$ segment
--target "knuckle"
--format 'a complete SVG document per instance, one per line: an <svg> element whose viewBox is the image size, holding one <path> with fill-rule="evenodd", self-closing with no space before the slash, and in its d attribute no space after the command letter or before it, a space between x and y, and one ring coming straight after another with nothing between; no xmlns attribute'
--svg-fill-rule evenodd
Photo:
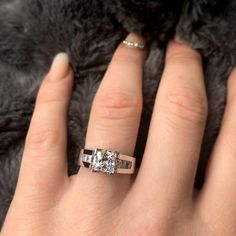
<svg viewBox="0 0 236 236"><path fill-rule="evenodd" d="M120 65L126 65L134 67L140 68L140 61L139 61L137 56L135 54L129 53L122 51L121 51L115 55L114 56L112 60L112 62Z"/></svg>
<svg viewBox="0 0 236 236"><path fill-rule="evenodd" d="M133 118L140 114L142 109L142 97L135 94L123 92L108 92L110 93L103 94L98 98L97 99L93 107L95 111L99 116L100 118L105 119L112 119L110 120L116 119L120 119Z"/></svg>
<svg viewBox="0 0 236 236"><path fill-rule="evenodd" d="M43 151L46 151L53 147L57 143L59 138L60 138L60 135L57 130L51 129L39 129L36 131L31 131L28 136L27 139L27 146L31 151L32 152L36 152L34 153L38 154Z"/></svg>
<svg viewBox="0 0 236 236"><path fill-rule="evenodd" d="M190 129L195 128L199 128L200 125L204 125L207 115L207 99L202 95L197 94L199 93L192 93L191 90L187 89L182 89L179 91L172 92L168 94L167 94L166 98L162 106L164 114L165 112L165 117L169 121L176 127L178 127Z"/></svg>

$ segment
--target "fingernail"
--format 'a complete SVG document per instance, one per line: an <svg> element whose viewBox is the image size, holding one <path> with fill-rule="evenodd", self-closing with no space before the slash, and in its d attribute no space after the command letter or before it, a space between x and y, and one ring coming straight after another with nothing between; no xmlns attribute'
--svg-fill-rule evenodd
<svg viewBox="0 0 236 236"><path fill-rule="evenodd" d="M65 53L60 53L56 55L51 66L51 68L49 74L50 74L49 79L55 80L59 80L65 78L69 71L69 58L67 54Z"/></svg>

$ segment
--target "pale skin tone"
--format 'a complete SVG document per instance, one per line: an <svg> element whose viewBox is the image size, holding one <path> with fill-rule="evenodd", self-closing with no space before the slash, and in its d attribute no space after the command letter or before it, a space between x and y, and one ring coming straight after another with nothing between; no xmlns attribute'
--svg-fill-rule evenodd
<svg viewBox="0 0 236 236"><path fill-rule="evenodd" d="M70 177L67 176L66 137L66 119L73 82L72 70L68 69L65 55L60 54L42 83L37 98L36 105L27 136L16 191L0 236L42 236L53 235L66 236L91 235L102 236L106 235L189 236L207 236L236 235L236 91L236 69L232 72L228 81L227 104L219 135L213 150L204 185L201 191L195 192L193 186L199 154L207 116L207 103L201 57L199 53L191 49L187 44L171 41L168 46L164 71L157 94L146 146L141 166L136 175L110 175L99 173L92 173L88 168L81 168L78 174ZM97 147L114 150L133 157L142 107L142 79L143 67L147 52L120 45L117 49L95 97L90 116L85 147L92 149ZM129 39L140 42L144 39L131 33Z"/></svg>

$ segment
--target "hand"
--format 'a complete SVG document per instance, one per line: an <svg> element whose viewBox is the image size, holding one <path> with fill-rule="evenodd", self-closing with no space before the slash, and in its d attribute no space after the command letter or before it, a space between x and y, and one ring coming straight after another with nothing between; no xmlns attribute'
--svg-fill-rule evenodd
<svg viewBox="0 0 236 236"><path fill-rule="evenodd" d="M69 66L67 57L63 53L57 56L39 91L34 112L26 140L17 188L2 230L2 236L28 235L34 236L59 235L82 236L90 235L103 236L108 235L187 236L191 235L204 236L236 235L236 229L236 81L236 70L231 75L228 84L227 106L219 135L211 157L211 162L208 168L205 185L201 191L194 194L193 186L207 114L207 101L204 83L201 58L199 54L186 45L171 41L168 46L164 71L157 95L145 151L142 163L137 175L110 175L99 173L92 173L89 169L81 167L77 175L68 178L66 156L66 123L67 111L73 84L73 74ZM145 50L131 49L121 44L116 51L95 97L92 108L88 127L85 147L93 149L97 147L116 151L133 156L142 108L142 73L146 54ZM143 42L137 35L132 34L128 37L133 41Z"/></svg>

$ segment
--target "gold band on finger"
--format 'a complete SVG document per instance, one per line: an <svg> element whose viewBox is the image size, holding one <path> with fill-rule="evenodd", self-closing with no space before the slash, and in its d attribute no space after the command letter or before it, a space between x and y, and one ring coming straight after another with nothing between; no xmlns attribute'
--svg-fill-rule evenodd
<svg viewBox="0 0 236 236"><path fill-rule="evenodd" d="M126 39L121 42L127 46L127 47L132 48L144 49L145 48L145 44L140 44L136 42L128 40L129 39Z"/></svg>

